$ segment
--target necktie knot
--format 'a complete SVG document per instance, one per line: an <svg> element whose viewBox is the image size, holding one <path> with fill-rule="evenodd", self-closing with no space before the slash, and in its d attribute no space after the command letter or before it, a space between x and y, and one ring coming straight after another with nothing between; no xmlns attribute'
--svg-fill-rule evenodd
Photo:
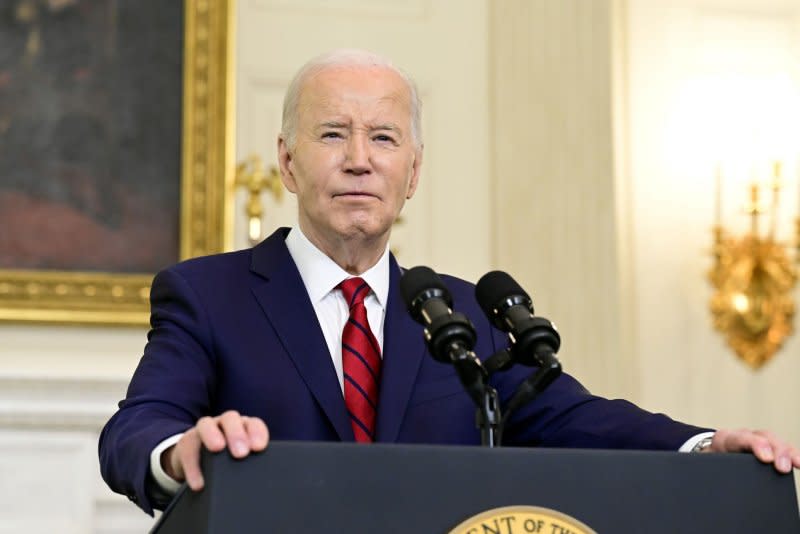
<svg viewBox="0 0 800 534"><path fill-rule="evenodd" d="M360 277L356 277L352 278L349 278L341 282L339 286L346 301L351 309L357 304L361 304L369 293L370 289L369 285Z"/></svg>

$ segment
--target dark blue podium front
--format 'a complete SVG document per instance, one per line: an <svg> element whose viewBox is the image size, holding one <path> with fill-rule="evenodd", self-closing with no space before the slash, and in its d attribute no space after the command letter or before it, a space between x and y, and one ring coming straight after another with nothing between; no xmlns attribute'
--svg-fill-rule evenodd
<svg viewBox="0 0 800 534"><path fill-rule="evenodd" d="M601 534L611 533L740 532L800 533L797 500L792 476L781 475L746 454L686 454L665 452L462 447L294 442L272 442L266 452L238 461L226 453L204 455L205 489L198 494L183 488L152 530L158 534L191 533L394 533L445 534L467 518L493 508L524 504L552 509L574 518ZM508 523L500 534L515 534L527 531Z"/></svg>

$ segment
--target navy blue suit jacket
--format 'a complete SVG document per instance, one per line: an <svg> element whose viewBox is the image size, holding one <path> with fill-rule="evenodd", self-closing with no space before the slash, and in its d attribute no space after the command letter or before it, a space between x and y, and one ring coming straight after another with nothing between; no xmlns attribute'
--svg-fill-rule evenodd
<svg viewBox="0 0 800 534"><path fill-rule="evenodd" d="M287 230L282 228L253 249L189 260L158 273L151 288L152 326L144 353L124 399L101 433L99 448L102 475L113 490L126 494L147 512L157 503L149 476L149 455L159 442L194 425L198 418L231 410L264 419L274 440L354 441L339 384L324 337L298 271L284 243ZM474 421L475 408L450 365L435 362L427 353L420 327L408 315L399 293L400 268L391 257L389 294L384 329L384 349L376 428L377 442L479 444L481 438ZM575 379L563 374L535 401L518 412L504 432L505 444L535 446L664 449L676 450L686 439L703 430L642 410L625 401L608 400L590 395ZM492 328L475 301L473 284L446 275L442 278L453 294L454 308L470 317L478 332L477 355L487 357L508 344L504 334ZM492 377L502 399L507 399L533 369L518 367Z"/></svg>

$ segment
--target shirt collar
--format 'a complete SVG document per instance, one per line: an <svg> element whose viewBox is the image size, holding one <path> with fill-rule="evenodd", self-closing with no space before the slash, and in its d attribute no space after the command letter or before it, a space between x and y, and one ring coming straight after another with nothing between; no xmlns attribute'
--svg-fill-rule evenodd
<svg viewBox="0 0 800 534"><path fill-rule="evenodd" d="M312 304L316 304L335 288L343 280L352 276L337 264L309 240L298 227L293 227L285 240L286 245L296 265L311 300ZM377 263L359 276L369 285L382 308L386 309L389 285L389 250L388 246Z"/></svg>

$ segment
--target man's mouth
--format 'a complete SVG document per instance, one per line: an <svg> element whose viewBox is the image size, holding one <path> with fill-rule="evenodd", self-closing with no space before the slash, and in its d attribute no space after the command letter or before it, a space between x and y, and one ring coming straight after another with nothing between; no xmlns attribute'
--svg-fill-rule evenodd
<svg viewBox="0 0 800 534"><path fill-rule="evenodd" d="M377 198L376 196L370 193L357 191L351 191L335 194L334 197L358 198Z"/></svg>

